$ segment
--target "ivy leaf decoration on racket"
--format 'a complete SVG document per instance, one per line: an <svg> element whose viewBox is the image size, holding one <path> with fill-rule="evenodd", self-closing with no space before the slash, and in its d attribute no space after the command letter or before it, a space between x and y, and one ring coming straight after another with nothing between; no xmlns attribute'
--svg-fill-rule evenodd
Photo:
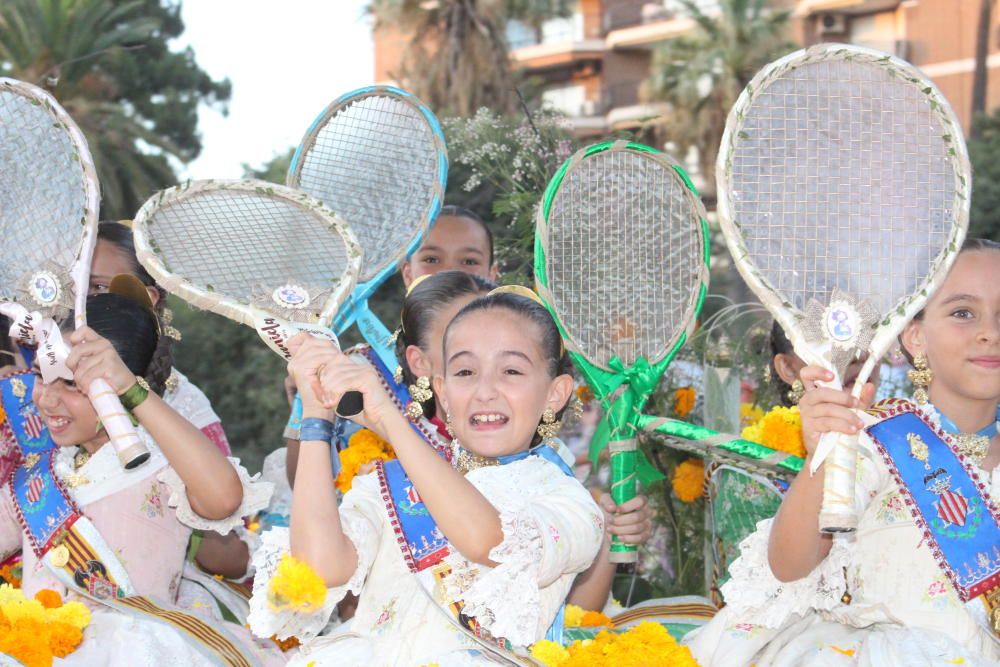
<svg viewBox="0 0 1000 667"><path fill-rule="evenodd" d="M549 183L536 221L535 272L540 295L556 321L570 357L601 401L606 414L591 444L591 457L594 462L604 449L610 449L612 470L611 495L619 505L634 497L637 479L647 484L663 477L637 448L636 430L641 411L674 356L692 332L707 290L709 249L707 224L701 199L682 168L662 152L634 142L605 142L581 150L560 168ZM636 548L614 540L611 559L616 562L634 562Z"/></svg>
<svg viewBox="0 0 1000 667"><path fill-rule="evenodd" d="M765 67L742 92L728 118L717 165L719 223L740 274L781 325L801 359L836 372L834 387L840 388L847 362L859 355L868 355L854 382L855 397L909 320L921 309L952 266L965 235L971 192L971 172L960 127L949 105L931 81L913 66L888 54L856 46L827 43L793 53ZM826 460L820 528L828 532L852 531L858 524L853 502L858 438L826 433L812 456L812 472Z"/></svg>

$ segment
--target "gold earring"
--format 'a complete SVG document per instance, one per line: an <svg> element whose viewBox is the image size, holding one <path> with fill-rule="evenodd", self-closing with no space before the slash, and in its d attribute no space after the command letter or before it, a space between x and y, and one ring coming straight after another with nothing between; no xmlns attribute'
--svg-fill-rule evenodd
<svg viewBox="0 0 1000 667"><path fill-rule="evenodd" d="M174 315L173 311L168 308L164 308L163 312L160 318L162 325L162 333L176 342L180 342L182 339L182 334L176 327L172 326Z"/></svg>
<svg viewBox="0 0 1000 667"><path fill-rule="evenodd" d="M422 403L429 401L433 398L433 393L430 387L430 378L427 376L422 376L417 379L416 383L409 385L409 389L411 400L407 406L405 411L408 418L412 420L416 420L423 416L424 412Z"/></svg>
<svg viewBox="0 0 1000 667"><path fill-rule="evenodd" d="M401 366L397 365L393 373L393 380L397 385L402 383L403 377L403 371Z"/></svg>
<svg viewBox="0 0 1000 667"><path fill-rule="evenodd" d="M913 357L913 369L907 372L907 377L914 387L913 397L919 406L925 405L929 400L927 389L933 379L933 372L928 366L926 353L919 353Z"/></svg>
<svg viewBox="0 0 1000 667"><path fill-rule="evenodd" d="M536 430L543 441L549 441L556 437L561 427L561 421L556 419L552 408L546 408L542 415L542 420Z"/></svg>
<svg viewBox="0 0 1000 667"><path fill-rule="evenodd" d="M792 383L790 390L787 392L786 396L789 402L794 405L798 404L805 392L805 388L801 380L797 379Z"/></svg>

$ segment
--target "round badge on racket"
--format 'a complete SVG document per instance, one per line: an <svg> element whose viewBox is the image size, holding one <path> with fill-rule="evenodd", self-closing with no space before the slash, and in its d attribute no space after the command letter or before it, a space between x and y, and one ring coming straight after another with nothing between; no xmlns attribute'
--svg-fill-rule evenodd
<svg viewBox="0 0 1000 667"><path fill-rule="evenodd" d="M60 282L53 272L45 270L36 273L31 276L28 287L28 291L32 298L42 307L50 306L58 302L62 292Z"/></svg>
<svg viewBox="0 0 1000 667"><path fill-rule="evenodd" d="M296 284L286 284L274 290L272 294L272 299L279 305L285 308L298 309L307 307L311 300L308 290Z"/></svg>

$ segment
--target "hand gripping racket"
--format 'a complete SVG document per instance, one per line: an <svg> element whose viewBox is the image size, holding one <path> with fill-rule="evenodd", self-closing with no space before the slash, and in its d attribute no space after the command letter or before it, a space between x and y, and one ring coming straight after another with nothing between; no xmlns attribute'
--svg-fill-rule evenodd
<svg viewBox="0 0 1000 667"><path fill-rule="evenodd" d="M271 349L288 360L287 340L301 331L337 342L329 327L338 309L351 294L361 263L361 249L345 222L318 201L301 192L261 181L205 181L185 183L154 194L136 214L133 229L138 259L161 286L191 304L254 328ZM361 411L361 393L349 391L341 400L337 410L354 415Z"/></svg>
<svg viewBox="0 0 1000 667"><path fill-rule="evenodd" d="M612 497L620 505L635 496L636 477L656 480L656 473L637 449L636 421L650 394L655 390L668 365L693 329L707 289L709 247L704 208L684 170L664 154L638 143L607 142L585 148L568 160L549 182L537 220L535 271L540 295L557 321L569 355L599 398L607 414L590 447L593 461L606 445L611 449ZM610 559L615 562L634 562L636 547L613 541Z"/></svg>
<svg viewBox="0 0 1000 667"><path fill-rule="evenodd" d="M49 94L31 84L0 77L0 172L4 181L0 193L0 238L4 239L0 263L0 312L12 318L11 337L24 343L39 346L38 362L44 381L73 378L64 361L69 352L56 322L74 311L76 328L86 325L86 305L92 256L96 242L100 195L94 166L83 134L68 115ZM141 465L150 455L134 428L117 395L104 379L93 380L87 391L122 465L128 469Z"/></svg>
<svg viewBox="0 0 1000 667"><path fill-rule="evenodd" d="M947 274L965 236L971 191L971 172L959 124L944 97L927 77L910 65L890 55L855 46L828 44L797 51L765 67L744 90L728 117L717 168L720 224L740 274L784 329L801 359L834 371L839 389L846 365L860 353L869 355L853 388L856 397L878 362ZM858 523L853 508L857 438L826 434L813 456L812 471L826 461L820 528L826 532L853 531Z"/></svg>

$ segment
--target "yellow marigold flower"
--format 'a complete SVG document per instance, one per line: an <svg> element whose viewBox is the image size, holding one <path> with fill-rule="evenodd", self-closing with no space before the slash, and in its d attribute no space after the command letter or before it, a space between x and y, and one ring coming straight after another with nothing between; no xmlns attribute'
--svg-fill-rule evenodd
<svg viewBox="0 0 1000 667"><path fill-rule="evenodd" d="M644 622L620 634L602 630L593 640L576 641L568 647L569 659L560 663L558 667L576 667L604 665L612 664L623 667L642 667L655 664L670 665L674 667L697 667L697 663L687 647L680 646L658 622Z"/></svg>
<svg viewBox="0 0 1000 667"><path fill-rule="evenodd" d="M693 409L695 404L696 394L694 387L687 386L676 389L674 393L673 408L675 413L679 418L683 418L689 415Z"/></svg>
<svg viewBox="0 0 1000 667"><path fill-rule="evenodd" d="M540 640L531 647L531 656L542 663L547 667L559 667L567 663L570 658L570 654L568 650L559 644L548 640Z"/></svg>
<svg viewBox="0 0 1000 667"><path fill-rule="evenodd" d="M755 423L742 431L741 437L746 440L757 442L777 451L781 451L803 458L806 454L802 432L801 417L797 406L790 407L778 406L767 413Z"/></svg>
<svg viewBox="0 0 1000 667"><path fill-rule="evenodd" d="M42 589L37 592L34 597L45 609L54 609L62 606L63 602L60 594L57 592L50 589Z"/></svg>
<svg viewBox="0 0 1000 667"><path fill-rule="evenodd" d="M704 495L704 479L705 475L704 462L697 458L691 458L682 462L676 467L672 480L672 484L675 495L683 502L693 502Z"/></svg>
<svg viewBox="0 0 1000 667"><path fill-rule="evenodd" d="M49 639L49 649L54 657L64 658L74 651L82 642L83 638L82 630L69 624L68 623L49 623L50 634Z"/></svg>
<svg viewBox="0 0 1000 667"><path fill-rule="evenodd" d="M326 599L326 587L324 582L310 566L286 553L278 564L274 575L269 583L267 598L273 611L291 610L307 613L315 612L322 607Z"/></svg>
<svg viewBox="0 0 1000 667"><path fill-rule="evenodd" d="M387 461L395 458L392 447L373 432L367 429L361 429L351 436L347 447L338 453L341 467L335 482L337 489L344 493L351 489L354 478L362 467L377 460Z"/></svg>
<svg viewBox="0 0 1000 667"><path fill-rule="evenodd" d="M565 627L579 627L586 611L582 608L576 605L571 604L567 604L565 608L564 617L564 623Z"/></svg>
<svg viewBox="0 0 1000 667"><path fill-rule="evenodd" d="M740 422L743 427L749 427L761 419L765 413L760 407L751 403L745 402L740 404Z"/></svg>
<svg viewBox="0 0 1000 667"><path fill-rule="evenodd" d="M88 607L81 602L73 601L64 603L60 608L48 610L47 615L50 621L70 625L80 630L82 630L90 624L91 618L91 613Z"/></svg>

